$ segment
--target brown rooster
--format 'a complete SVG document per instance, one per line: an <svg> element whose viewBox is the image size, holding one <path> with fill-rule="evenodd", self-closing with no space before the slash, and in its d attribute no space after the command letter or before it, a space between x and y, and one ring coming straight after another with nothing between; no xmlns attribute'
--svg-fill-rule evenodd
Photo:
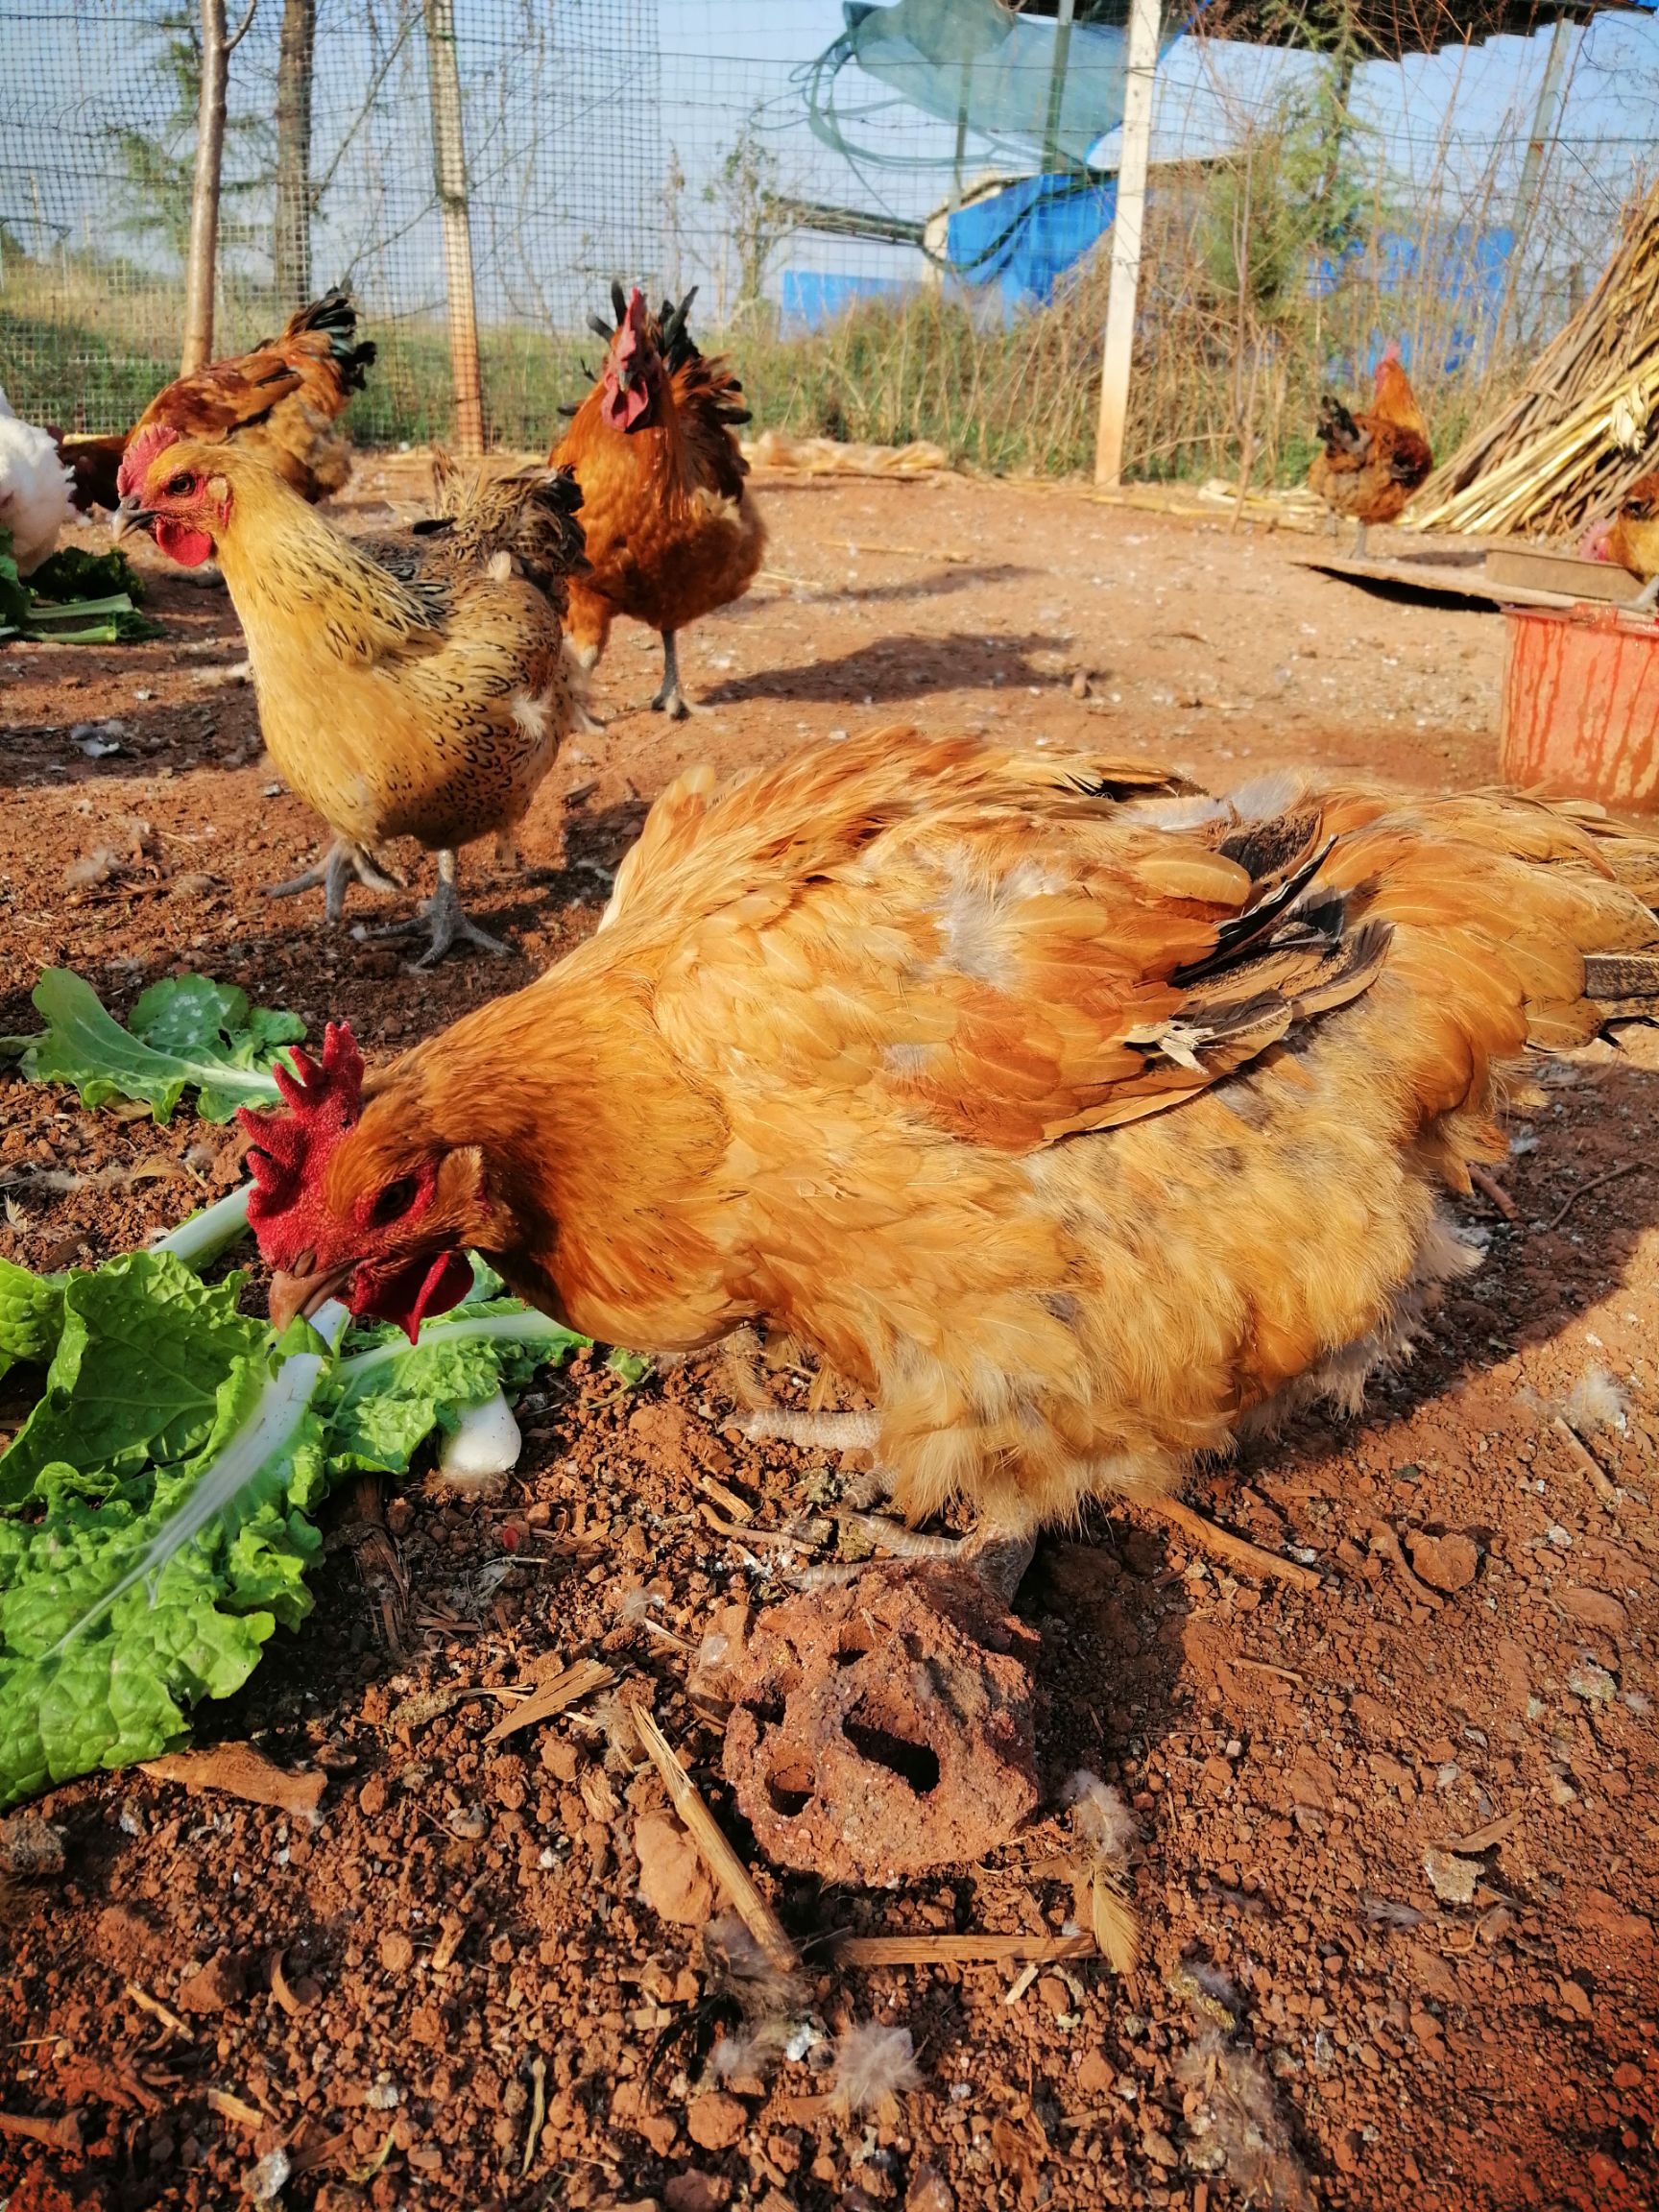
<svg viewBox="0 0 1659 2212"><path fill-rule="evenodd" d="M1520 799L1405 797L1273 777L1215 799L1152 768L886 731L802 755L717 795L706 771L685 776L654 807L596 934L528 989L482 1007L368 1079L343 1029L283 1112L247 1117L258 1184L252 1206L277 1322L332 1295L410 1328L462 1294L472 1246L543 1310L606 1341L682 1352L757 1319L803 1343L876 1401L874 1415L824 1417L816 1441L874 1447L899 1511L913 1523L964 1500L978 1516L973 1553L1006 1593L1040 1529L1093 1498L1133 1498L1191 1524L1172 1496L1194 1460L1315 1396L1356 1405L1367 1372L1404 1351L1439 1285L1474 1263L1442 1205L1503 1149L1499 1112L1522 1095L1527 1045L1569 1046L1659 992L1659 849L1604 824Z"/></svg>
<svg viewBox="0 0 1659 2212"><path fill-rule="evenodd" d="M382 840L409 835L438 854L439 885L426 910L432 962L460 938L498 952L508 950L467 919L455 889L455 848L487 833L508 831L524 814L567 725L569 698L560 624L565 580L581 563L580 493L569 475L541 469L440 478L444 513L404 539L374 549L348 539L303 503L259 455L241 445L184 441L159 424L136 437L123 463L117 528L147 527L170 558L193 566L215 553L246 635L265 741L278 772L336 832L325 862L276 891L278 896L324 882L327 920L338 920L349 873L377 887L393 888L373 858Z"/></svg>
<svg viewBox="0 0 1659 2212"><path fill-rule="evenodd" d="M1354 517L1358 524L1354 557L1363 557L1369 524L1393 522L1431 473L1434 463L1425 422L1400 359L1398 347L1390 343L1375 370L1376 396L1371 412L1353 415L1331 394L1321 397L1317 429L1323 447L1310 468L1309 485L1332 511L1334 530L1338 517Z"/></svg>
<svg viewBox="0 0 1659 2212"><path fill-rule="evenodd" d="M262 455L302 497L314 503L344 486L349 471L349 441L336 423L376 355L373 341L356 342L356 311L347 292L337 288L294 314L276 338L261 341L252 351L180 377L158 394L131 431L107 437L65 437L60 454L74 480L73 501L84 512L94 503L114 510L120 495L117 480L123 453L139 433L159 423L194 440L233 439Z"/></svg>
<svg viewBox="0 0 1659 2212"><path fill-rule="evenodd" d="M572 582L566 640L583 683L603 653L613 618L621 614L659 630L663 639L664 680L650 705L679 720L688 712L678 680L676 636L683 627L743 595L761 563L764 528L745 481L748 469L731 427L749 419L739 385L721 361L705 359L689 337L685 321L695 291L653 318L637 287L627 301L614 283L615 329L595 315L592 326L609 342L600 375L551 457L551 465L571 468L581 486L589 572Z"/></svg>

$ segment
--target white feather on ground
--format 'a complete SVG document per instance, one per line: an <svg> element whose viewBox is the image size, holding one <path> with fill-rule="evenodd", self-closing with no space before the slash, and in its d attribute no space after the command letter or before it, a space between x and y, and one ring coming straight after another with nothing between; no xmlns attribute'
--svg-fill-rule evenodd
<svg viewBox="0 0 1659 2212"><path fill-rule="evenodd" d="M1624 1394L1613 1377L1603 1368L1593 1366L1586 1371L1565 1400L1561 1409L1570 1426L1581 1435L1611 1428L1623 1431L1627 1424Z"/></svg>
<svg viewBox="0 0 1659 2212"><path fill-rule="evenodd" d="M45 429L19 421L0 389L0 529L11 533L12 554L20 574L26 577L53 553L61 528L77 518L69 495L73 479L60 461L55 442Z"/></svg>
<svg viewBox="0 0 1659 2212"><path fill-rule="evenodd" d="M896 2107L898 2098L920 2085L921 2076L914 2062L912 2037L907 2028L884 2026L873 2021L851 2025L837 2042L831 2097L839 2109L850 2115Z"/></svg>
<svg viewBox="0 0 1659 2212"><path fill-rule="evenodd" d="M1085 1872L1092 1928L1099 1950L1118 1975L1133 1974L1140 1960L1140 1935L1130 1884L1130 1864L1140 1837L1134 1816L1117 1791L1087 1768L1078 1768L1069 1780L1063 1799L1070 1809L1073 1828L1086 1855Z"/></svg>

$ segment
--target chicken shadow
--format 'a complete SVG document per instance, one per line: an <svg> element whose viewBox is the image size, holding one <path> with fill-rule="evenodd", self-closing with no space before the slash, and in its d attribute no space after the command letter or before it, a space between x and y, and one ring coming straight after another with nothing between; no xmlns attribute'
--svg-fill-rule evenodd
<svg viewBox="0 0 1659 2212"><path fill-rule="evenodd" d="M914 578L874 584L838 587L830 583L809 587L795 594L805 604L830 606L839 602L865 604L890 604L946 596L980 586L1009 585L1042 572L1025 565L1003 562L973 565L948 565Z"/></svg>
<svg viewBox="0 0 1659 2212"><path fill-rule="evenodd" d="M1240 1473L1270 1475L1287 1449L1339 1459L1360 1436L1402 1425L1515 1355L1546 1347L1596 1302L1620 1288L1645 1233L1659 1224L1659 1161L1651 1160L1642 1136L1659 1119L1659 1070L1623 1058L1599 1064L1565 1059L1551 1064L1545 1107L1534 1116L1517 1113L1515 1126L1535 1125L1536 1146L1500 1170L1519 1218L1507 1222L1482 1198L1448 1201L1460 1233L1485 1247L1477 1266L1447 1288L1411 1358L1373 1378L1362 1409L1347 1419L1324 1407L1299 1416L1279 1436L1249 1444L1240 1455ZM1627 1475L1638 1479L1642 1448L1634 1439L1609 1437L1606 1450L1627 1454ZM1366 1519L1357 1506L1345 1533L1363 1544ZM1443 1496L1437 1506L1449 1520L1458 1512L1455 1497ZM1224 1500L1233 1471L1219 1471L1214 1496Z"/></svg>
<svg viewBox="0 0 1659 2212"><path fill-rule="evenodd" d="M1053 669L1035 665L1030 656L1061 651L1060 639L1047 634L954 633L942 636L915 634L889 636L831 659L814 661L799 666L770 668L704 687L700 695L703 706L732 706L754 700L798 700L848 707L912 699L928 693L985 687L998 676L1004 685L1056 686Z"/></svg>

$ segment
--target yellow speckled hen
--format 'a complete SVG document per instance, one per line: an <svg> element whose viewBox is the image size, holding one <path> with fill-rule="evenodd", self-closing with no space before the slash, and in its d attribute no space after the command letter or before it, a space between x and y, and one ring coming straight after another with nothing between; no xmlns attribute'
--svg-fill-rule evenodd
<svg viewBox="0 0 1659 2212"><path fill-rule="evenodd" d="M454 849L487 833L508 831L524 814L568 724L569 695L560 630L565 580L582 560L574 480L547 470L440 477L441 515L396 542L373 546L351 541L307 506L256 456L236 447L187 442L159 427L135 440L123 464L121 524L147 526L170 557L191 565L216 553L246 636L265 741L279 774L336 832L327 859L280 892L325 882L327 919L338 919L349 875L389 888L373 856L382 840L408 835L438 854L439 886L427 909L434 960L458 940L506 950L467 919L456 893Z"/></svg>
<svg viewBox="0 0 1659 2212"><path fill-rule="evenodd" d="M478 1247L527 1299L600 1338L642 1349L692 1349L756 1318L803 1341L877 1403L868 1436L908 1520L967 1500L978 1514L980 1553L1022 1564L1035 1531L1096 1496L1172 1505L1185 1468L1288 1406L1321 1393L1352 1404L1368 1370L1404 1347L1435 1286L1470 1262L1440 1204L1503 1149L1499 1112L1520 1091L1527 1047L1588 1039L1612 1004L1644 1006L1659 988L1659 850L1602 822L1515 798L1394 796L1278 776L1214 798L1153 768L887 731L803 755L717 795L708 775L685 777L654 807L597 933L528 989L482 1007L364 1082L346 1032L291 1113L252 1118L262 1188L252 1209L278 1317L333 1294L410 1325L466 1289L457 1251Z"/></svg>

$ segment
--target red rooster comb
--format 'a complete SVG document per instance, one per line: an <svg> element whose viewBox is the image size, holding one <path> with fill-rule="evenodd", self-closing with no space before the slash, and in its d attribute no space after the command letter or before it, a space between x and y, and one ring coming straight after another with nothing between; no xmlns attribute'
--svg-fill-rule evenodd
<svg viewBox="0 0 1659 2212"><path fill-rule="evenodd" d="M1400 347L1396 340L1390 340L1385 347L1379 362L1378 369L1390 365L1400 365L1402 358Z"/></svg>
<svg viewBox="0 0 1659 2212"><path fill-rule="evenodd" d="M118 473L118 493L125 497L141 491L151 465L156 455L180 439L180 432L166 423L155 423L137 432L126 449Z"/></svg>
<svg viewBox="0 0 1659 2212"><path fill-rule="evenodd" d="M295 1046L293 1076L279 1063L272 1070L285 1105L270 1109L241 1108L238 1123L252 1142L248 1157L255 1187L249 1200L249 1218L256 1233L288 1212L359 1117L364 1065L348 1022L327 1025L320 1063Z"/></svg>

